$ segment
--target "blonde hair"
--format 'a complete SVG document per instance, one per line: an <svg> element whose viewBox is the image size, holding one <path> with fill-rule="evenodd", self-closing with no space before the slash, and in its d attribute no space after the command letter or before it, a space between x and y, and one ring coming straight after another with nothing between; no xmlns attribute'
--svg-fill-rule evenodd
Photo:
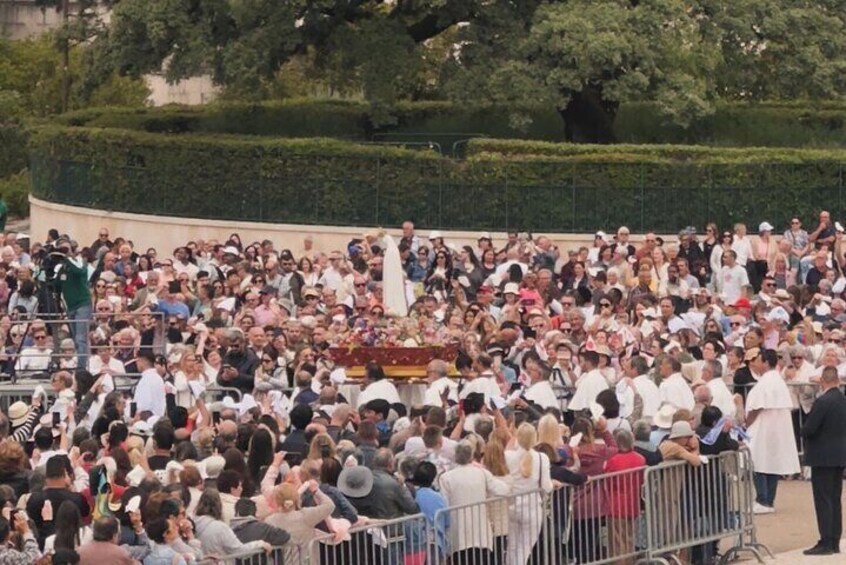
<svg viewBox="0 0 846 565"><path fill-rule="evenodd" d="M506 463L503 444L495 440L487 443L484 454L483 461L485 468L495 476L500 477L507 476L509 471Z"/></svg>
<svg viewBox="0 0 846 565"><path fill-rule="evenodd" d="M295 485L288 483L283 483L276 487L274 491L274 499L277 509L287 512L299 509L300 501L298 489Z"/></svg>
<svg viewBox="0 0 846 565"><path fill-rule="evenodd" d="M537 443L541 444L545 443L554 448L561 447L562 441L561 430L557 420L552 414L546 414L539 419L537 430Z"/></svg>
<svg viewBox="0 0 846 565"><path fill-rule="evenodd" d="M517 433L517 442L519 447L526 451L520 462L520 473L525 478L530 477L532 473L534 458L532 454L533 447L537 444L537 433L535 429L531 424L524 423L519 426Z"/></svg>
<svg viewBox="0 0 846 565"><path fill-rule="evenodd" d="M322 452L324 447L328 448L330 457L335 457L336 453L336 447L335 443L327 433L321 432L314 436L311 442L307 459L314 460L321 460L323 456Z"/></svg>

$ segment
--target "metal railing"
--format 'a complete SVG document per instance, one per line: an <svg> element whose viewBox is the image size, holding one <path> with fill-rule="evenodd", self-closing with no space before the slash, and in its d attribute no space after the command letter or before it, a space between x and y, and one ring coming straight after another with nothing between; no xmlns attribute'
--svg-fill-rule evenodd
<svg viewBox="0 0 846 565"><path fill-rule="evenodd" d="M430 542L430 529L426 518L422 513L391 520L371 520L368 524L353 527L345 534L341 536L331 533L315 537L306 548L301 548L300 555L307 556L313 565L382 564L425 565L432 562L432 546Z"/></svg>
<svg viewBox="0 0 846 565"><path fill-rule="evenodd" d="M188 177L166 168L57 160L45 155L32 155L33 194L48 201L106 210L202 218L320 225L397 226L412 216L419 228L506 230L516 229L544 232L588 233L626 225L639 232L673 233L689 225L701 226L710 221L729 226L740 220L754 226L766 219L780 230L788 227L791 214L811 218L822 201L836 217L846 211L842 162L701 164L686 162L584 162L536 159L508 162L474 160L459 164L445 159L426 159L286 154L269 153L256 158L254 177L198 171Z"/></svg>

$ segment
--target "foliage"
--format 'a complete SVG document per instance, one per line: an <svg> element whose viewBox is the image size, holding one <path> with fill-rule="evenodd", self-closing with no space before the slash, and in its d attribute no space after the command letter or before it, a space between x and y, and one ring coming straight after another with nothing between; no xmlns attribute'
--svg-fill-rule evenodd
<svg viewBox="0 0 846 565"><path fill-rule="evenodd" d="M114 6L111 29L98 31L87 73L97 85L114 71L135 76L164 68L170 80L210 72L229 98L255 102L269 97L306 94L309 89L288 79L286 69L331 93L364 97L371 105L370 118L377 127L396 123L398 100L444 97L462 103L502 103L514 110L509 116L512 128L525 128L534 118L521 107L545 105L564 114L567 139L615 140L614 120L620 103L653 102L664 120L682 128L691 127L715 111L719 100L764 100L797 97L818 99L842 97L846 79L846 14L837 0L798 2L794 0L424 0L387 2L363 0L203 0L123 0Z"/></svg>
<svg viewBox="0 0 846 565"><path fill-rule="evenodd" d="M10 216L25 217L29 216L29 203L28 199L31 188L31 180L29 171L25 170L5 178L0 178L0 193L8 206L8 212Z"/></svg>
<svg viewBox="0 0 846 565"><path fill-rule="evenodd" d="M471 134L480 134L494 138L519 138L552 141L564 141L556 112L548 106L471 105L443 102L399 102L394 109L396 124L380 128L374 127L369 105L362 101L293 99L260 104L225 102L202 107L170 106L162 108L91 108L55 118L63 124L82 126L135 129L154 132L180 132L246 134L285 137L335 137L345 139L370 140L374 137L396 141L438 141L448 152L452 143ZM846 102L827 102L794 101L771 103L718 103L713 114L695 121L687 128L668 122L656 103L630 103L621 106L615 124L615 136L624 143L659 143L706 144L727 146L840 147L846 138ZM531 117L524 129L514 127L509 117L518 113Z"/></svg>
<svg viewBox="0 0 846 565"><path fill-rule="evenodd" d="M624 224L639 230L652 229L668 232L714 220L724 225L740 219L786 225L790 214L810 214L822 203L838 216L846 211L846 196L842 182L846 150L725 149L690 146L596 146L523 141L477 140L470 143L470 158L461 162L424 151L413 151L325 139L279 139L237 136L167 135L122 130L35 127L32 136L34 194L47 200L111 210L207 218L335 225L398 225L408 217L429 228L498 229L511 227L550 232L588 232Z"/></svg>
<svg viewBox="0 0 846 565"><path fill-rule="evenodd" d="M62 62L60 53L56 48L56 34L45 34L38 37L14 41L0 38L0 102L14 99L18 115L42 117L53 115L61 111ZM98 88L86 93L80 79L82 71L82 46L71 50L70 71L72 82L70 101L72 109L81 108L89 104L118 104L126 106L142 106L150 92L142 80L110 74ZM6 113L5 104L0 104L0 118Z"/></svg>

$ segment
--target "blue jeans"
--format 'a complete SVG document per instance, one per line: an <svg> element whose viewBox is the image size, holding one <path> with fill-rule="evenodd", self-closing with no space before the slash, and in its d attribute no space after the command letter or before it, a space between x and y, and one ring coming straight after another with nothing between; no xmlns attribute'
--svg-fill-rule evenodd
<svg viewBox="0 0 846 565"><path fill-rule="evenodd" d="M773 507L778 485L779 475L760 473L756 472L754 475L754 482L756 493L756 502L767 507Z"/></svg>
<svg viewBox="0 0 846 565"><path fill-rule="evenodd" d="M91 304L77 307L75 310L68 310L67 315L69 320L76 320L73 322L69 323L71 333L74 343L78 359L78 366L81 368L87 368L87 361L90 351L88 340L88 334L92 312Z"/></svg>

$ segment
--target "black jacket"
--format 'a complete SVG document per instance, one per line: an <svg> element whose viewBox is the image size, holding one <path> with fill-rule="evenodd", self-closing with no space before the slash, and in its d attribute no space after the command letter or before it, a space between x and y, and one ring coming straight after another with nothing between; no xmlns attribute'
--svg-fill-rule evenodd
<svg viewBox="0 0 846 565"><path fill-rule="evenodd" d="M284 546L290 539L289 532L257 520L255 517L249 516L247 517L237 517L232 519L231 523L231 527L236 536L243 543L247 543L255 541L265 541L274 546Z"/></svg>
<svg viewBox="0 0 846 565"><path fill-rule="evenodd" d="M376 470L373 474L373 487L370 493L364 497L360 498L347 497L350 502L359 514L376 519L393 519L419 512L419 508L406 487L402 485L393 477L384 471Z"/></svg>
<svg viewBox="0 0 846 565"><path fill-rule="evenodd" d="M846 406L846 398L838 388L832 388L816 399L802 427L802 434L805 439L804 459L806 465L813 467L846 467Z"/></svg>

